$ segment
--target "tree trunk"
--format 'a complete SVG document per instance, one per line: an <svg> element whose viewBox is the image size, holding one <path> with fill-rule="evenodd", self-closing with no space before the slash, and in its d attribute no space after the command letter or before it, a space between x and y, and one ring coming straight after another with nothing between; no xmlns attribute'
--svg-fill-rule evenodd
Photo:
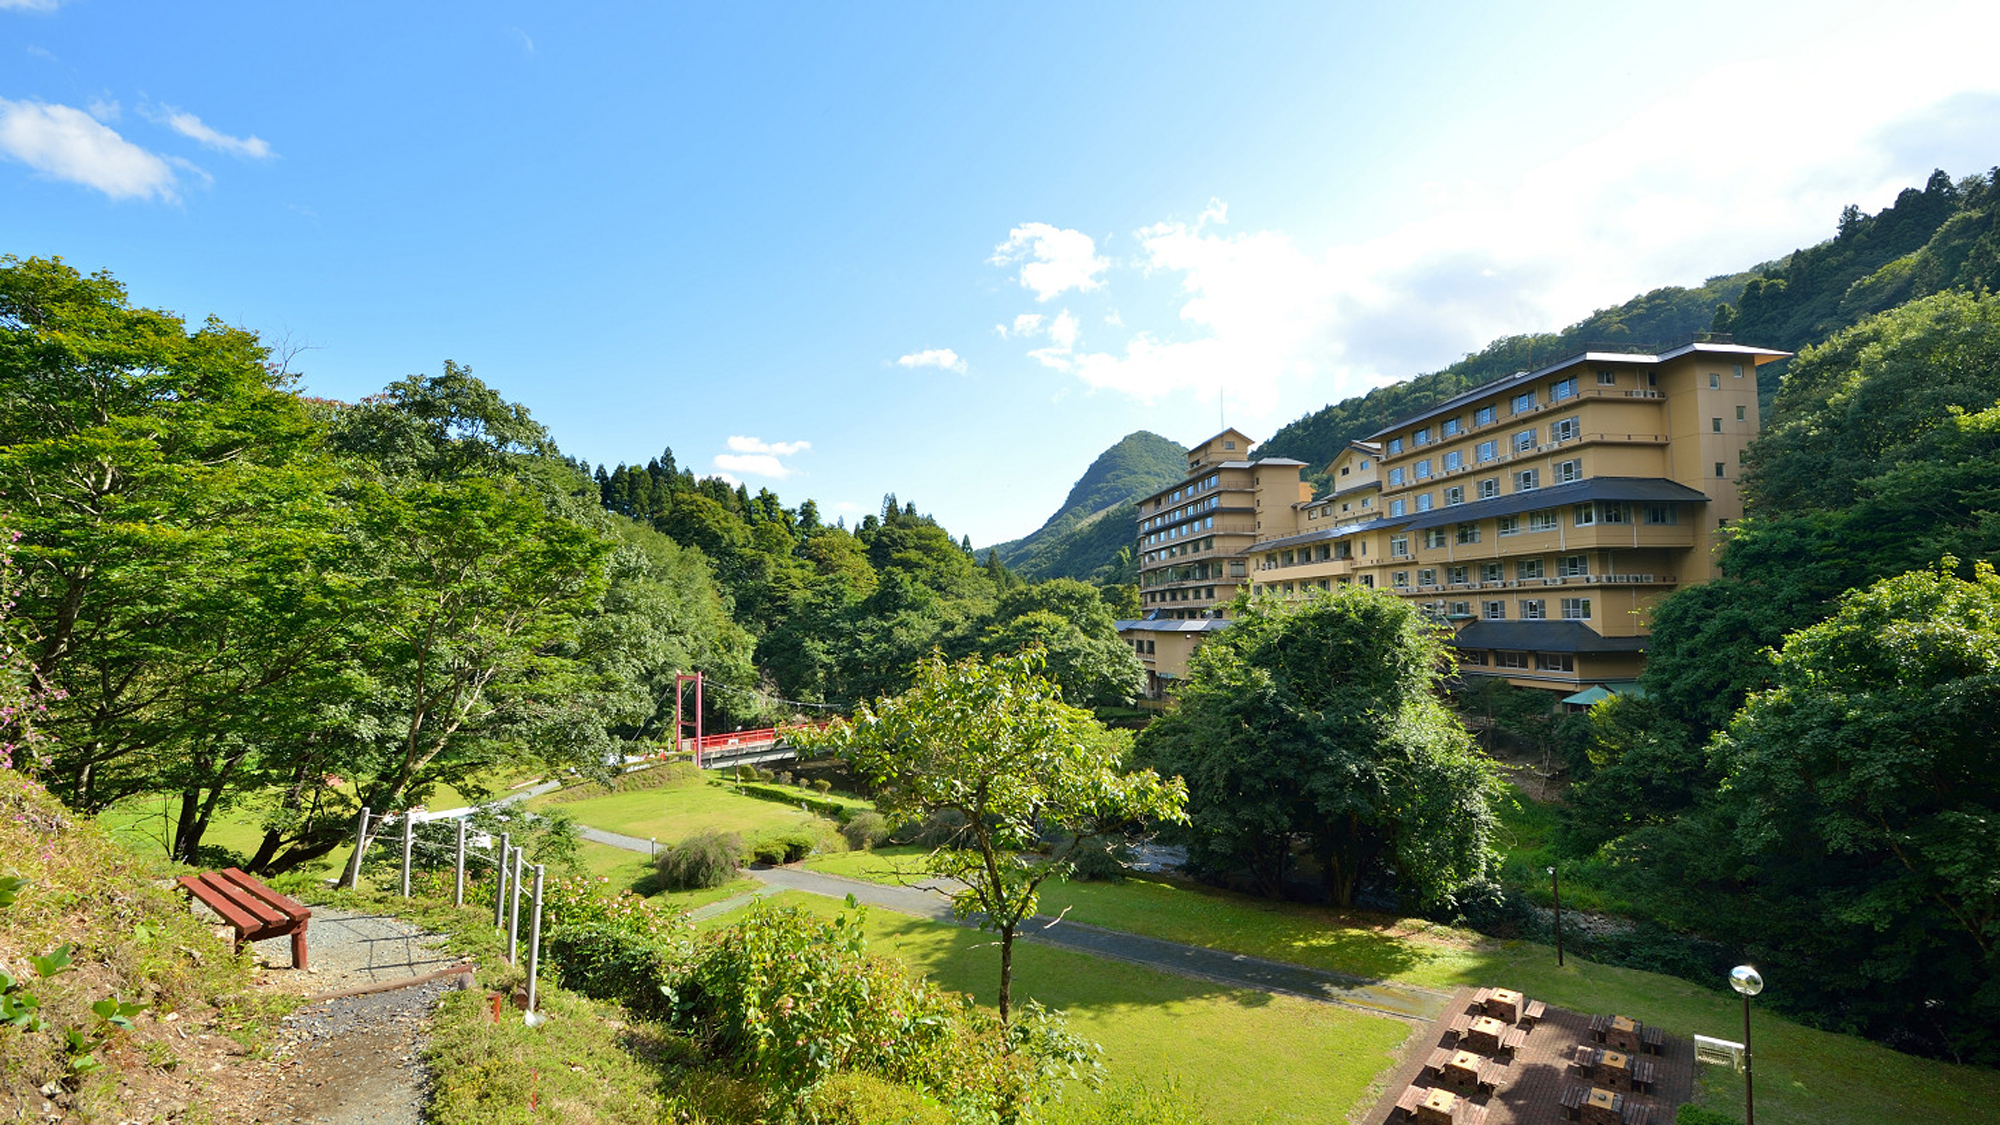
<svg viewBox="0 0 2000 1125"><path fill-rule="evenodd" d="M169 858L182 862L192 863L205 824L198 816L202 789L197 785L184 787L180 794L180 810L169 852Z"/></svg>
<svg viewBox="0 0 2000 1125"><path fill-rule="evenodd" d="M1004 1028L1009 1023L1011 1004L1012 951L1016 927L1010 923L1000 928L1001 942L1001 971L998 1006L999 1016Z"/></svg>

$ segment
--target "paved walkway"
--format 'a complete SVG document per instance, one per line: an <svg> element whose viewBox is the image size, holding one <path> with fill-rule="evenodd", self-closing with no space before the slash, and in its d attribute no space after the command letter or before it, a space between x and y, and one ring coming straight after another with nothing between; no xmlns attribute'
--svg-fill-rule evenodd
<svg viewBox="0 0 2000 1125"><path fill-rule="evenodd" d="M1452 993L1359 977L1110 930L1040 915L1030 918L1017 935L1023 940L1057 946L1230 986L1299 996L1417 1023L1435 1022L1446 1010ZM856 880L795 867L756 867L750 873L766 885L761 891L701 907L695 914L698 918L715 917L783 889L843 899L851 895L859 902L941 922L954 922L946 893L935 884L897 885ZM584 838L634 851L650 852L651 842L585 827Z"/></svg>

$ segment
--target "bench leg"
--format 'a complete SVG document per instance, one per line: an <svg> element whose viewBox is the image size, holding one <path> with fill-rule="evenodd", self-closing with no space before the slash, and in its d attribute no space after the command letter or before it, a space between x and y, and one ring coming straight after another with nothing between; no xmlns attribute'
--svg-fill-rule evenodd
<svg viewBox="0 0 2000 1125"><path fill-rule="evenodd" d="M307 967L306 923L302 923L291 933L291 948L294 970L304 971Z"/></svg>

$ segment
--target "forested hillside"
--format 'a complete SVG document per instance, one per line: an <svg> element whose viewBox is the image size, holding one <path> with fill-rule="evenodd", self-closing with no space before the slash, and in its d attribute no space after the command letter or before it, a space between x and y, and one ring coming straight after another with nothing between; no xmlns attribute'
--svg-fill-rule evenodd
<svg viewBox="0 0 2000 1125"><path fill-rule="evenodd" d="M1001 563L1032 580L1061 577L1098 581L1132 582L1132 574L1119 574L1119 552L1133 543L1137 499L1172 484L1186 473L1186 448L1149 431L1138 431L1125 437L1099 455L1072 488L1061 508L1031 535L990 547Z"/></svg>
<svg viewBox="0 0 2000 1125"><path fill-rule="evenodd" d="M1322 468L1348 441L1367 436L1401 416L1485 382L1590 349L1628 350L1670 345L1701 331L1730 332L1738 342L1795 351L1904 301L1953 288L1992 287L2000 278L2000 237L1992 176L1974 175L1956 183L1940 170L1921 188L1905 189L1891 206L1872 216L1847 207L1833 239L1743 272L1712 278L1698 289L1662 288L1596 314L1560 332L1506 337L1449 367L1324 407L1281 428L1255 452L1256 457L1292 457ZM1759 369L1760 392L1767 412L1785 368L1781 363Z"/></svg>

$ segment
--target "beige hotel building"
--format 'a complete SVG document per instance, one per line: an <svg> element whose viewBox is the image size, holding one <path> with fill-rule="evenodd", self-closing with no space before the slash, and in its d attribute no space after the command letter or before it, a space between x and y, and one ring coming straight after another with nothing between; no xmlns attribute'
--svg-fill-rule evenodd
<svg viewBox="0 0 2000 1125"><path fill-rule="evenodd" d="M1327 467L1332 490L1313 496L1297 460L1249 460L1250 438L1228 429L1191 450L1187 478L1139 503L1140 619L1118 623L1148 669L1148 696L1161 700L1185 673L1187 657L1205 634L1226 627L1228 604L1241 592L1298 600L1338 584L1359 583L1412 599L1455 628L1451 640L1463 673L1493 675L1585 702L1631 686L1642 668L1651 606L1673 589L1712 578L1721 531L1743 514L1738 485L1743 452L1759 425L1755 368L1789 353L1725 343L1695 342L1656 355L1592 352L1476 387L1353 443Z"/></svg>

